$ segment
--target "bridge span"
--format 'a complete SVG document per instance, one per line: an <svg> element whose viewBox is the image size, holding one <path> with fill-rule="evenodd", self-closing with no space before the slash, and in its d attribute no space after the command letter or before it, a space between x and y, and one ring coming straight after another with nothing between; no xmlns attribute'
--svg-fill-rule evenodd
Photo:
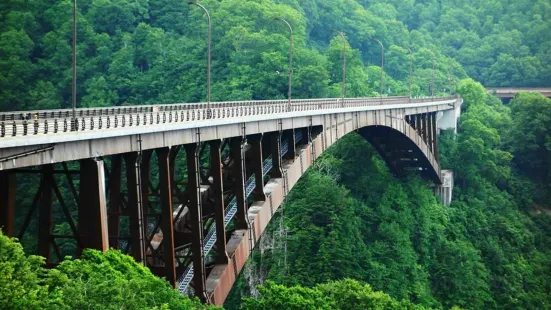
<svg viewBox="0 0 551 310"><path fill-rule="evenodd" d="M413 171L437 185L442 184L442 174L439 166L437 133L439 129L455 129L462 101L459 97L427 98L390 97L384 98L316 99L212 103L208 109L205 103L87 109L78 109L76 118L67 110L0 113L0 225L8 235L22 238L32 218L38 218L38 254L46 258L47 263L54 264L63 258L58 243L62 238L74 240L78 254L85 248L105 250L111 247L123 250L150 268L155 274L164 277L183 293L196 295L203 301L219 305L223 303L244 264L267 225L299 178L328 147L350 132L357 132L375 147L394 174L401 175ZM36 174L41 181L28 206L15 205L17 195L30 194L17 192L16 181L21 174ZM71 228L71 235L55 235L52 213L58 207ZM14 214L23 209L26 215L22 227L15 227Z"/></svg>
<svg viewBox="0 0 551 310"><path fill-rule="evenodd" d="M551 98L551 87L486 87L487 91L492 94L495 94L498 98L507 99L513 99L517 93L522 92L536 92L541 94L547 97Z"/></svg>

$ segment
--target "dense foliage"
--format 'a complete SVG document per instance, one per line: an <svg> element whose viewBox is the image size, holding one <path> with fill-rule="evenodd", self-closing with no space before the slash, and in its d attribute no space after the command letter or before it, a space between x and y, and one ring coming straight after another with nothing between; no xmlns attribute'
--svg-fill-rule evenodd
<svg viewBox="0 0 551 310"><path fill-rule="evenodd" d="M546 309L551 307L551 238L549 210L549 182L540 178L548 175L548 138L551 128L543 124L551 110L551 100L535 94L521 94L511 104L511 111L498 100L488 96L480 84L465 79L458 88L466 102L457 137L450 131L441 135L442 166L454 170L456 184L453 204L448 208L442 207L436 200L429 186L413 174L405 180L394 179L379 156L359 135L351 134L335 144L295 186L285 207L283 225L275 220L257 252L227 304L227 308L235 308L242 296L261 294L261 302L267 302L282 288L265 288L259 292L250 288L267 279L283 285L312 287L328 281L352 278L366 283L398 300L406 300L420 306L447 309L456 306L468 309ZM540 161L528 161L539 167L536 171L525 165L525 159L540 153ZM526 137L518 139L519 131Z"/></svg>
<svg viewBox="0 0 551 310"><path fill-rule="evenodd" d="M103 253L93 250L86 250L80 259L74 260L66 260L54 269L46 269L42 266L43 258L36 256L26 256L20 244L8 238L0 233L0 309L68 309L174 309L215 309L215 307L209 307L201 305L198 300L191 300L183 296L169 285L166 281L155 276L145 267L136 263L132 258L114 250Z"/></svg>
<svg viewBox="0 0 551 310"><path fill-rule="evenodd" d="M398 301L386 294L374 291L369 285L363 285L353 280L347 279L345 280L332 282L318 285L312 288L308 288L296 286L290 288L268 281L265 285L260 287L261 297L257 299L249 299L245 300L243 309L250 310L329 310L362 310L366 309L381 310L392 310L396 309L403 310L421 310L425 308L413 304L407 301Z"/></svg>
<svg viewBox="0 0 551 310"><path fill-rule="evenodd" d="M274 71L287 71L288 33L284 26L274 20L274 16L286 18L293 26L295 36L294 83L295 98L339 96L341 41L334 30L344 31L352 49L348 49L347 96L371 96L379 87L380 48L373 39L380 39L385 45L387 74L384 93L408 94L409 57L406 47L411 47L415 59L413 85L413 95L429 94L431 55L435 53L436 77L436 93L450 91L449 70L459 79L469 75L490 85L524 85L551 84L550 23L551 6L546 0L525 0L513 3L505 0L483 1L416 1L340 0L278 1L206 0L202 3L210 10L213 24L212 100L231 100L283 98L286 93L286 79ZM165 0L134 1L96 0L79 0L78 5L78 105L83 107L131 104L165 103L199 101L205 98L205 78L206 22L201 10L187 5L185 1ZM72 1L7 0L0 5L0 111L70 107L71 82Z"/></svg>
<svg viewBox="0 0 551 310"><path fill-rule="evenodd" d="M261 299L245 301L245 309L337 308L352 305L362 308L462 307L476 309L543 309L551 307L551 257L550 253L551 101L535 94L521 94L507 107L485 93L483 86L468 79L457 86L452 83L469 76L489 86L527 86L551 84L551 4L546 0L437 1L393 0L203 0L213 20L212 100L282 99L287 93L287 78L274 72L287 72L288 30L273 18L282 16L292 24L295 37L293 98L340 97L342 41L335 31L346 32L347 56L346 93L348 97L377 95L380 85L380 49L374 38L385 44L385 93L408 95L409 47L414 55L412 94L416 96L430 94L432 55L435 59L435 94L457 91L466 99L458 136L448 132L441 135L442 166L456 171L455 201L449 209L439 205L428 185L414 175L404 180L395 180L375 152L360 136L349 135L327 152L303 178L291 195L283 216L275 220L228 303L229 308L239 307L241 296L252 292ZM206 20L201 10L176 0L78 0L78 107L204 101L205 97ZM0 308L19 309L47 308L178 308L200 307L196 302L181 298L163 282L118 252L87 252L82 260L67 260L54 270L43 269L40 257L24 255L20 245L0 236ZM67 108L71 100L71 52L72 0L8 0L0 2L0 111ZM36 180L26 176L18 179L20 189L36 189ZM33 195L18 196L18 203L28 208ZM253 286L265 279L272 279L259 292ZM325 283L350 277L370 285L348 280ZM31 233L25 248L34 247ZM61 214L54 214L57 223L62 220ZM69 229L60 224L55 230Z"/></svg>

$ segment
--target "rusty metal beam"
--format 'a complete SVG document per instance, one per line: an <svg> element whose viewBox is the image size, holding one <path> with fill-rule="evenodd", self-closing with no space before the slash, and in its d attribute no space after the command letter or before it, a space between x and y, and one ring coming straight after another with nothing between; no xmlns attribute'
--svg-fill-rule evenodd
<svg viewBox="0 0 551 310"><path fill-rule="evenodd" d="M203 237L203 227L202 210L200 192L200 187L198 143L185 145L187 163L188 179L187 189L189 200L189 205L191 221L192 247L194 272L193 285L194 283L195 294L202 302L206 302L206 277Z"/></svg>
<svg viewBox="0 0 551 310"><path fill-rule="evenodd" d="M225 215L224 209L225 209L224 203L221 155L221 140L214 140L209 142L210 154L210 174L213 178L212 183L212 187L214 194L214 204L215 222L217 235L216 246L216 263L221 264L228 264L228 257L226 247L227 242L226 238L225 223L224 219Z"/></svg>
<svg viewBox="0 0 551 310"><path fill-rule="evenodd" d="M13 237L14 235L15 208L16 182L15 174L8 171L0 171L0 227L5 235L9 237Z"/></svg>
<svg viewBox="0 0 551 310"><path fill-rule="evenodd" d="M114 155L111 159L111 170L109 176L109 200L108 225L108 231L110 235L109 246L119 250L120 245L120 226L121 204L121 193L122 159L122 155Z"/></svg>
<svg viewBox="0 0 551 310"><path fill-rule="evenodd" d="M109 248L107 218L106 194L105 183L105 175L104 162L100 160L88 159L80 160L80 169L81 173L80 180L80 189L78 215L78 231L82 245L78 250L79 257L85 247L106 252Z"/></svg>
<svg viewBox="0 0 551 310"><path fill-rule="evenodd" d="M230 140L231 155L233 162L231 171L234 182L234 193L236 198L237 208L237 212L235 216L236 220L236 229L248 229L247 208L247 202L245 194L245 178L244 174L245 170L245 156L243 146L243 137L235 137Z"/></svg>
<svg viewBox="0 0 551 310"><path fill-rule="evenodd" d="M39 205L39 217L38 254L41 256L45 257L46 263L50 263L51 261L50 253L51 245L52 222L53 200L53 164L50 164L42 166L41 185L41 193Z"/></svg>
<svg viewBox="0 0 551 310"><path fill-rule="evenodd" d="M252 158L251 164L253 172L255 179L255 188L253 192L255 202L256 201L266 201L266 196L264 192L263 162L262 149L262 134L255 134L247 137L247 139L251 145L251 149L248 151Z"/></svg>
<svg viewBox="0 0 551 310"><path fill-rule="evenodd" d="M149 212L149 202L151 178L151 159L153 151L151 150L143 150L141 154L140 168L141 170L141 201L142 217L143 232L144 236L148 236L148 219L147 215Z"/></svg>
<svg viewBox="0 0 551 310"><path fill-rule="evenodd" d="M160 148L155 150L158 158L160 199L161 207L161 229L163 233L162 247L164 263L164 275L169 282L175 287L176 283L175 255L174 242L173 211L171 184L170 164L169 159L169 148Z"/></svg>
<svg viewBox="0 0 551 310"><path fill-rule="evenodd" d="M130 242L131 248L131 254L137 262L139 262L145 265L146 262L144 238L143 216L143 211L141 207L141 197L139 197L138 185L139 187L138 178L138 154L133 152L134 153L127 153L123 155L125 161L128 198L127 207L129 215L129 224L131 240Z"/></svg>

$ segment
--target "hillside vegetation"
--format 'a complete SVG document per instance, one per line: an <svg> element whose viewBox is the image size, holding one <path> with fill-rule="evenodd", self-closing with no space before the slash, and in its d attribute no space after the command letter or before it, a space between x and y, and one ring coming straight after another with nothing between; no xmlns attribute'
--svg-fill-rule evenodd
<svg viewBox="0 0 551 310"><path fill-rule="evenodd" d="M413 95L428 95L431 76L431 54L435 54L436 78L436 93L450 92L449 74L451 69L455 81L468 75L489 85L536 85L551 84L550 27L551 5L545 0L439 1L281 0L244 1L240 0L204 0L204 4L212 14L213 36L212 100L274 99L285 97L287 79L274 71L287 71L288 33L284 25L273 20L276 16L285 18L292 24L295 36L294 98L340 96L341 42L336 31L344 31L350 46L347 53L347 95L351 97L373 95L379 88L380 47L373 39L380 39L385 46L387 81L384 93L403 94L408 93L409 57L406 47L411 47L415 59ZM78 2L78 106L83 107L201 101L205 99L206 41L206 19L202 11L178 0L82 0ZM0 5L0 111L41 109L70 107L71 82L72 1L67 0L58 1L28 0L7 0Z"/></svg>
<svg viewBox="0 0 551 310"><path fill-rule="evenodd" d="M294 33L293 98L340 97L342 40L337 32L346 33L346 97L379 96L381 50L375 38L385 46L385 95L409 95L410 47L413 57L412 96L429 95L434 55L436 95L459 93L465 100L458 136L448 131L440 135L441 167L455 170L456 182L453 205L446 209L437 203L430 186L413 174L405 179L395 179L369 144L353 133L332 147L296 185L282 213L275 218L225 306L230 309L336 309L393 308L551 309L551 228L549 211L551 171L551 100L536 94L520 94L507 106L486 94L483 86L551 86L551 5L548 0L441 0L203 0L212 17L212 100L286 99L288 77L275 71L288 72L288 28L273 19L280 16L291 23ZM206 18L201 10L179 0L78 0L77 107L92 107L206 101ZM184 309L202 306L179 295L164 282L116 251L101 254L90 250L81 260L68 260L52 271L41 268L41 258L24 255L20 245L0 236L0 308L15 309L67 308ZM0 111L70 108L71 101L72 0L6 0L0 2ZM18 176L18 205L28 208L38 185L28 176ZM29 253L36 247L32 236L22 242ZM255 285L270 280L257 290ZM63 196L71 189L61 188Z"/></svg>

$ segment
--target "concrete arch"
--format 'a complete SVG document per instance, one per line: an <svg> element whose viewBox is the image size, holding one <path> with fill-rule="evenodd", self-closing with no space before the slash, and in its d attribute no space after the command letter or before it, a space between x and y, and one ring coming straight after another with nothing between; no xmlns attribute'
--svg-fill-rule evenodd
<svg viewBox="0 0 551 310"><path fill-rule="evenodd" d="M409 135L399 131L394 128L385 126L369 126L358 129L358 133L374 147L386 163L390 170L397 176L404 176L407 170L418 170L422 177L433 182L438 185L441 183L439 163L434 159L435 155L428 151L428 147L415 130Z"/></svg>

